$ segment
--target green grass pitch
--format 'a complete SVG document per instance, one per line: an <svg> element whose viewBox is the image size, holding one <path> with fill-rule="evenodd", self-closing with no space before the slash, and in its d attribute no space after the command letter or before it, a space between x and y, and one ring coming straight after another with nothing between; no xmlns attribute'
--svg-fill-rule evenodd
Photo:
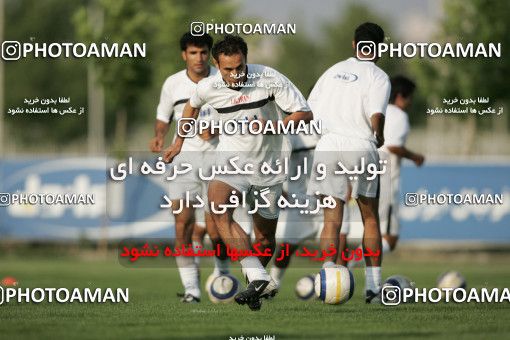
<svg viewBox="0 0 510 340"><path fill-rule="evenodd" d="M36 339L55 338L78 339L84 338L163 339L227 339L231 337L272 335L277 339L330 339L369 338L380 339L432 338L493 339L510 337L510 304L443 303L435 304L415 304L392 307L365 305L362 298L364 279L362 269L355 269L356 288L353 299L343 305L324 305L318 301L299 301L294 294L294 285L298 278L312 272L312 268L297 267L289 270L280 293L273 301L264 301L261 311L252 312L245 306L212 304L204 291L201 304L183 305L174 294L182 290L176 268L125 268L116 261L91 261L63 259L0 258L0 276L12 275L18 279L21 287L104 287L128 287L130 301L126 304L60 304L56 303L28 304L11 303L0 306L0 339L32 338ZM383 267L383 278L395 274L403 274L414 280L418 287L433 287L437 276L444 270L455 268L465 276L469 287L510 287L510 274L508 264L476 265L467 264L414 263L388 260ZM211 270L209 266L202 271L202 286ZM240 270L236 263L232 272L240 279Z"/></svg>

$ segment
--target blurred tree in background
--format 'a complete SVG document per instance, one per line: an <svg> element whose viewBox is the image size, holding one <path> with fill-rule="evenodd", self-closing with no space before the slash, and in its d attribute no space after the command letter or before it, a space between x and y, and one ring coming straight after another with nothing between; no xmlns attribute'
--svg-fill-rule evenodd
<svg viewBox="0 0 510 340"><path fill-rule="evenodd" d="M442 106L442 98L466 98L489 97L491 107L502 105L508 106L510 95L510 83L506 78L510 71L510 59L506 49L510 44L508 18L510 14L510 6L507 1L489 0L474 0L469 1L453 0L444 2L444 16L437 37L432 41L441 43L464 44L473 43L476 47L478 43L502 43L502 58L447 58L423 59L415 58L410 64L410 69L415 76L423 92L427 93L427 102L430 107ZM481 128L501 124L501 117L470 115L460 115L459 119L467 119L466 126L468 132L467 145L466 149L468 153L473 149L477 132Z"/></svg>
<svg viewBox="0 0 510 340"><path fill-rule="evenodd" d="M99 0L99 4L104 14L104 29L95 32L87 17L87 9L83 7L78 10L74 19L77 29L79 39L94 41L141 43L147 43L147 58L98 59L100 80L106 89L107 106L111 111L107 120L107 129L113 123L111 117L115 116L114 149L121 150L125 149L128 128L136 128L138 123L147 121L148 116L153 121L158 98L154 93L158 94L165 78L183 68L179 44L180 36L189 29L191 21L202 21L205 17L222 22L227 21L234 14L234 8L222 1L212 4L204 0L191 2L182 0L135 1L125 0ZM140 148L145 151L145 144Z"/></svg>
<svg viewBox="0 0 510 340"><path fill-rule="evenodd" d="M86 107L87 98L87 84L82 80L86 78L86 65L79 59L67 58L38 58L28 57L13 61L5 61L5 112L7 108L24 107L24 98L52 98L63 96L71 98L71 105L77 107L81 106ZM22 42L42 43L47 42L71 42L76 40L74 36L74 28L70 19L77 7L81 5L84 1L70 1L50 0L46 1L28 0L14 0L5 2L5 10L4 39ZM50 143L54 144L56 150L71 140L86 134L86 115L82 115L18 114L13 116L5 114L5 122L13 145L20 148L24 146Z"/></svg>
<svg viewBox="0 0 510 340"><path fill-rule="evenodd" d="M105 133L109 144L113 141L115 150L123 150L131 132L143 123L154 121L160 90L164 79L184 67L180 52L179 39L193 21L216 22L228 22L233 20L236 9L232 2L199 0L195 1L177 0L134 1L126 0L49 0L45 1L31 0L6 0L5 40L45 43L59 42L134 43L147 43L147 58L114 58L92 59L56 58L35 59L31 57L12 62L6 62L5 70L6 98L5 108L23 106L24 99L37 97L52 98L61 96L70 97L72 106L87 106L87 64L93 62L97 67L100 83L104 85L106 102ZM49 152L57 152L70 143L83 141L87 134L87 113L81 116L71 115L58 116L52 115L17 115L5 118L8 133L14 140L12 144L21 149L36 146ZM100 8L100 23L90 20L90 6Z"/></svg>

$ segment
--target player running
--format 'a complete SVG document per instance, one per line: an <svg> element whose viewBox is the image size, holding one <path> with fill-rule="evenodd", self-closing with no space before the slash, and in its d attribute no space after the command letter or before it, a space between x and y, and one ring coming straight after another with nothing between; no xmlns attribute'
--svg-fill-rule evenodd
<svg viewBox="0 0 510 340"><path fill-rule="evenodd" d="M214 76L217 72L208 62L213 41L212 37L207 34L200 36L194 36L188 32L181 37L180 44L183 59L187 68L170 76L164 82L158 107L155 128L155 135L150 142L150 151L155 152L162 152L164 144L164 139L169 130L172 119L177 121L181 118L184 106L194 92L198 82L205 78ZM185 303L199 302L201 297L198 262L192 257L175 257L185 291L180 300ZM185 198L187 191L193 199L197 194L206 198L207 186L198 176L190 173L176 178L171 182L169 195L173 207L179 206L179 200ZM215 149L219 140L213 136L205 135L186 139L182 146L183 153L174 163L191 162L191 159L200 160L202 154ZM195 222L195 209L191 207L184 207L181 212L175 214L176 247L192 245L192 235ZM205 225L214 247L222 243L211 216L206 211L205 216ZM228 263L225 257L220 258L215 257L216 273L228 271ZM200 114L204 118L212 113L210 108L205 107ZM194 231L199 234L199 229Z"/></svg>
<svg viewBox="0 0 510 340"><path fill-rule="evenodd" d="M221 41L216 43L212 51L214 61L219 73L200 82L195 93L186 105L182 117L191 118L197 117L200 107L209 104L220 114L222 120L236 120L240 123L258 120L261 124L283 120L284 126L291 122L308 121L313 117L305 99L296 87L284 76L273 69L263 65L247 64L248 48L243 39L237 36L228 35ZM252 216L256 242L260 242L264 250L268 248L273 252L275 245L275 233L279 212L277 201L282 191L282 184L286 178L285 173L264 175L259 172L249 175L217 175L209 184L209 203L221 237L226 244L233 248L246 251L251 249L250 238L233 218L234 208L229 207L224 211L217 211L218 207L228 205L233 194L239 198L243 195L252 203L263 193L269 204L264 208L260 207ZM229 164L228 160L234 156L239 156L239 164L251 164L256 168L265 162L272 166L287 156L289 149L288 142L284 136L277 134L239 134L221 134L216 154L216 164ZM265 269L271 257L242 256L240 262L249 282L247 289L236 295L235 299L238 304L247 304L253 310L261 309L261 295L274 293L276 286ZM170 162L180 153L185 139L179 136L165 152L165 161Z"/></svg>
<svg viewBox="0 0 510 340"><path fill-rule="evenodd" d="M378 148L384 144L384 117L390 93L390 81L385 72L375 65L377 58L376 48L384 39L384 30L374 23L365 23L356 28L352 45L356 56L335 64L320 77L310 95L309 103L314 113L314 119L322 120L323 134L317 145L314 157L314 170L319 163L325 165L328 171L327 176L321 181L311 177L308 194L332 195L336 203L335 208L324 209L324 225L321 235L320 248L327 252L331 244L338 249L344 204L347 200L349 189L352 185L352 195L357 201L363 220L364 227L363 244L364 249L369 248L376 253L381 250L381 236L379 226L378 204L379 200L379 182L378 177L370 181L364 173L355 178L346 174L334 174L339 161L348 169L361 166L362 159L367 163L379 165ZM381 268L382 256L367 257L366 278L366 303L377 302L381 283ZM328 257L322 267L334 266L337 260L338 252L334 256Z"/></svg>

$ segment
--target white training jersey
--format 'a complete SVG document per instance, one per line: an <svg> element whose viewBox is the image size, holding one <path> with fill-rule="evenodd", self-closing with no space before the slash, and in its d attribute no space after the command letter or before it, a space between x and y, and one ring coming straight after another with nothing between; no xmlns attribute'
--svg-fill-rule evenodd
<svg viewBox="0 0 510 340"><path fill-rule="evenodd" d="M385 113L390 93L391 85L387 74L371 61L362 61L351 57L332 66L318 80L311 93L308 101L316 120L322 120L323 133L333 133L350 138L367 140L376 143L372 130L370 118L374 113Z"/></svg>
<svg viewBox="0 0 510 340"><path fill-rule="evenodd" d="M226 87L220 72L214 76L201 80L196 91L190 100L191 107L199 108L206 104L210 105L218 114L220 121L231 120L243 121L261 118L274 121L281 120L284 115L299 111L310 111L306 101L300 92L290 80L272 68L263 65L247 64L247 70L248 78L244 87L237 90ZM233 135L223 134L219 135L219 143L217 147L218 154L227 157L226 155L239 155L244 162L253 164L255 168L264 162L274 165L277 159L282 160L290 150L289 142L283 135L245 134L238 133ZM259 174L252 177L250 181L252 185L270 186L285 181L285 174L279 175L269 175L263 176Z"/></svg>
<svg viewBox="0 0 510 340"><path fill-rule="evenodd" d="M384 133L385 143L381 150L390 156L390 162L391 180L394 181L393 185L398 185L400 174L401 159L396 155L391 153L387 148L389 146L404 146L406 142L410 129L409 119L407 113L395 105L389 104L386 111Z"/></svg>
<svg viewBox="0 0 510 340"><path fill-rule="evenodd" d="M174 141L177 135L177 122L182 116L185 105L195 91L197 84L188 77L186 69L185 69L168 77L164 83L161 92L160 101L157 108L157 119L168 124L174 119L175 123ZM205 141L197 135L189 138L185 138L181 151L205 151L214 150L218 141L217 137L207 141ZM209 106L204 106L200 111L199 119L210 119L215 113L213 109ZM217 68L210 67L209 77L214 76L217 72Z"/></svg>
<svg viewBox="0 0 510 340"><path fill-rule="evenodd" d="M385 120L384 132L385 142L384 146L404 146L410 129L409 119L407 113L395 105L389 104L386 111Z"/></svg>

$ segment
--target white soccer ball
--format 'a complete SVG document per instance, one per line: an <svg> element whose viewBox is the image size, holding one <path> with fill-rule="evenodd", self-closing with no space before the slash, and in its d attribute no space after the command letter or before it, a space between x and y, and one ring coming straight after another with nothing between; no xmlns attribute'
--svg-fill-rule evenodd
<svg viewBox="0 0 510 340"><path fill-rule="evenodd" d="M404 276L400 275L394 275L387 278L382 285L381 289L382 299L385 303L392 303L399 304L401 301L401 297L399 297L399 293L393 290L400 290L400 294L403 294L403 290L406 288L410 288L414 289L416 284L408 278ZM392 288L396 286L398 288Z"/></svg>
<svg viewBox="0 0 510 340"><path fill-rule="evenodd" d="M354 292L354 279L352 274L345 266L338 266L323 268L315 278L315 295L326 304L341 304L347 302L352 296Z"/></svg>
<svg viewBox="0 0 510 340"><path fill-rule="evenodd" d="M451 288L455 289L460 288L466 288L466 281L464 277L458 272L454 271L447 271L439 276L437 280L437 288Z"/></svg>
<svg viewBox="0 0 510 340"><path fill-rule="evenodd" d="M315 276L313 275L306 275L298 280L296 284L295 291L296 295L298 298L303 300L307 300L313 297L315 292Z"/></svg>
<svg viewBox="0 0 510 340"><path fill-rule="evenodd" d="M239 281L233 276L229 274L225 274L217 276L210 275L206 283L206 290L208 294L210 300L214 303L228 303L233 301L234 297L237 293L239 289Z"/></svg>

